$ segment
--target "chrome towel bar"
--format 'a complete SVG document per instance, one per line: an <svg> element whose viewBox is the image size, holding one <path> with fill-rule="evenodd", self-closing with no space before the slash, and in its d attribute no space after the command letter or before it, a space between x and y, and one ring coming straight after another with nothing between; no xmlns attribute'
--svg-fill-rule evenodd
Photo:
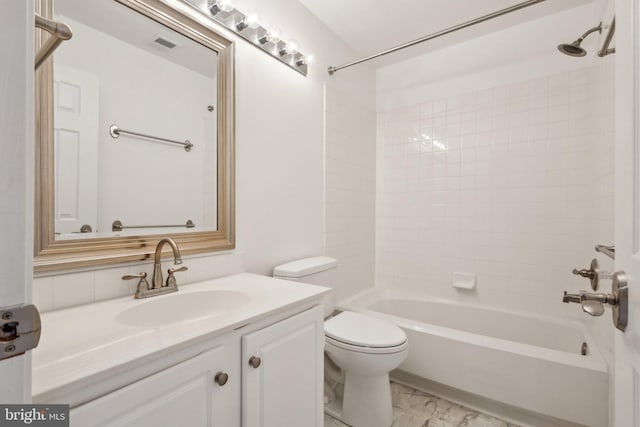
<svg viewBox="0 0 640 427"><path fill-rule="evenodd" d="M598 252L602 253L612 259L615 259L615 245L605 245L599 244L595 246L595 250Z"/></svg>
<svg viewBox="0 0 640 427"><path fill-rule="evenodd" d="M121 231L124 229L129 229L152 228L175 228L179 227L192 228L196 227L192 220L188 219L186 224L173 225L144 225L128 226L124 226L120 220L115 220L112 224L112 231Z"/></svg>
<svg viewBox="0 0 640 427"><path fill-rule="evenodd" d="M194 145L188 140L183 141L185 142L158 137L136 132L121 129L120 127L114 124L115 125L111 125L109 130L112 137L116 139L122 134L126 134L151 140L180 145L184 147L185 151L189 152Z"/></svg>
<svg viewBox="0 0 640 427"><path fill-rule="evenodd" d="M72 35L73 35L71 29L66 24L50 20L36 14L35 19L35 26L50 33L51 35L37 52L35 59L35 70L37 70L42 64L63 41L71 39Z"/></svg>

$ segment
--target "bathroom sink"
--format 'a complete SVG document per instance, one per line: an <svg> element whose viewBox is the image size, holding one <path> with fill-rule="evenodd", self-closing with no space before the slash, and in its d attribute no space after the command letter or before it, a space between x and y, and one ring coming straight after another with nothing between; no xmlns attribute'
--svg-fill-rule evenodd
<svg viewBox="0 0 640 427"><path fill-rule="evenodd" d="M143 301L136 301L135 305L125 309L116 316L116 320L120 323L131 326L144 327L155 327L192 321L220 315L236 309L248 303L251 298L246 294L242 292L222 290L213 290L209 291L203 291L183 293L178 292L172 294L156 297Z"/></svg>

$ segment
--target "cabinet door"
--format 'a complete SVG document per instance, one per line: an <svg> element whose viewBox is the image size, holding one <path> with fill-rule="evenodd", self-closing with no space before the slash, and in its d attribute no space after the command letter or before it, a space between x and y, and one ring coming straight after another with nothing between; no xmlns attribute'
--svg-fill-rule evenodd
<svg viewBox="0 0 640 427"><path fill-rule="evenodd" d="M323 360L324 340L322 307L315 307L302 313L242 337L242 427L321 427L323 423ZM252 357L260 357L259 367L254 358L254 364L249 364Z"/></svg>
<svg viewBox="0 0 640 427"><path fill-rule="evenodd" d="M234 414L233 409L238 407L227 403L238 400L238 394L233 392L240 384L237 366L235 373L225 371L225 346L220 345L197 356L100 398L71 410L70 419L72 427L103 426L157 427L166 426L214 426L225 427L237 425L239 412ZM221 386L215 382L215 374L220 371L227 372L229 376L227 384Z"/></svg>

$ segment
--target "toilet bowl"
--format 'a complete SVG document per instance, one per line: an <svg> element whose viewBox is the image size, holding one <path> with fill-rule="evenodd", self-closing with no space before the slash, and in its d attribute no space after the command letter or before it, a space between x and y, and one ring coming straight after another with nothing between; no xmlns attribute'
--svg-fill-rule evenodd
<svg viewBox="0 0 640 427"><path fill-rule="evenodd" d="M325 353L345 374L341 419L354 427L366 426L375 427L389 427L393 422L389 372L397 367L406 359L408 352L408 343L405 333L393 324L357 313L347 311L339 314L325 322Z"/></svg>
<svg viewBox="0 0 640 427"><path fill-rule="evenodd" d="M324 299L325 317L325 353L342 372L344 379L344 387L341 413L336 415L346 423L354 427L390 427L393 422L389 372L397 367L406 359L408 352L408 343L406 335L403 330L391 323L359 313L345 311L332 316L335 304L333 298ZM315 257L296 261L276 267L273 276L278 278L325 286L333 288L337 283L337 260L327 257Z"/></svg>

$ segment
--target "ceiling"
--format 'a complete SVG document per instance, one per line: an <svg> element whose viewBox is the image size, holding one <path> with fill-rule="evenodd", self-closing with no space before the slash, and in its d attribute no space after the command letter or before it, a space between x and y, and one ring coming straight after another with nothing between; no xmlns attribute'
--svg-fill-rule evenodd
<svg viewBox="0 0 640 427"><path fill-rule="evenodd" d="M213 78L217 72L217 54L213 51L189 38L114 1L56 0L54 14L56 18L64 22L68 18L90 27L106 36L112 37L205 76ZM172 49L165 49L153 41L159 38L169 41L177 46ZM69 42L62 45L61 50L69 43L74 43L76 39L72 38Z"/></svg>
<svg viewBox="0 0 640 427"><path fill-rule="evenodd" d="M398 0L391 1L375 0L297 0L302 4L340 38L353 48L358 56L367 56L423 36L479 17L516 4L521 2L516 0ZM448 35L377 60L375 65L382 66L435 50L568 9L590 3L595 0L547 0L529 7Z"/></svg>

